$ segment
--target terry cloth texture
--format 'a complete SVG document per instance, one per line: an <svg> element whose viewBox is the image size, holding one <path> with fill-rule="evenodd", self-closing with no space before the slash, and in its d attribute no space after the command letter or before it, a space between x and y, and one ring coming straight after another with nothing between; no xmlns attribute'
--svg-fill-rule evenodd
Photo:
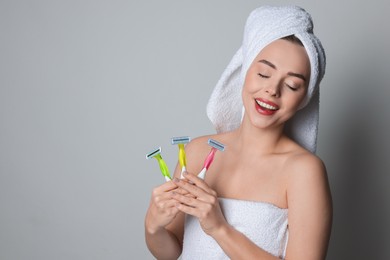
<svg viewBox="0 0 390 260"><path fill-rule="evenodd" d="M242 233L258 246L273 255L283 259L285 256L288 238L288 210L276 207L272 204L261 202L221 198L219 200L221 208L226 219L229 224ZM197 218L186 214L185 228L183 244L182 260L214 259L216 260L229 258L214 239L206 234L202 229Z"/></svg>

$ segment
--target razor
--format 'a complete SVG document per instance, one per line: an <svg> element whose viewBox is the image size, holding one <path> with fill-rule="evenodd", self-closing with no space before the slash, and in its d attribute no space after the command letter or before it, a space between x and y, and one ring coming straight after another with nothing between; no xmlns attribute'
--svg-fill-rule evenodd
<svg viewBox="0 0 390 260"><path fill-rule="evenodd" d="M190 142L190 137L186 136L181 136L183 137L173 137L171 140L172 145L178 145L179 151L178 157L179 159L179 163L181 167L181 178L183 178L182 174L186 171L186 156L185 152L184 145Z"/></svg>
<svg viewBox="0 0 390 260"><path fill-rule="evenodd" d="M167 182L171 180L171 178L168 167L167 166L161 155L161 147L160 147L147 154L146 155L146 159L148 159L155 158L158 162L161 172Z"/></svg>
<svg viewBox="0 0 390 260"><path fill-rule="evenodd" d="M212 147L209 153L204 162L203 168L199 174L198 175L199 178L204 179L207 171L209 168L214 159L215 154L217 150L222 151L226 150L225 149L225 145L215 140L211 139L209 139L208 142L208 144Z"/></svg>

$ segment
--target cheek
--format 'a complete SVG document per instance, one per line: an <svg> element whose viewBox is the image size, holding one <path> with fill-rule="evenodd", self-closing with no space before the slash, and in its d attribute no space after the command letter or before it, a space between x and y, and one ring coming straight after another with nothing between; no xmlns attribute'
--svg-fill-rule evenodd
<svg viewBox="0 0 390 260"><path fill-rule="evenodd" d="M242 96L249 95L251 95L255 93L259 90L259 85L256 81L257 79L253 76L247 76L245 79L244 84L242 88Z"/></svg>
<svg viewBox="0 0 390 260"><path fill-rule="evenodd" d="M291 108L292 106L295 110L299 110L298 109L300 105L303 101L304 97L306 96L306 92L302 93L298 94L300 95L296 95L290 99L291 103L290 101ZM294 94L296 94L295 92Z"/></svg>
<svg viewBox="0 0 390 260"><path fill-rule="evenodd" d="M257 81L258 79L258 75L248 74L245 79L243 88L243 92L249 93L253 93L259 90L259 85Z"/></svg>
<svg viewBox="0 0 390 260"><path fill-rule="evenodd" d="M252 99L252 92L254 91L251 91L249 85L245 84L244 85L241 93L241 97L243 104L244 107L247 111L248 109L248 105L251 103Z"/></svg>

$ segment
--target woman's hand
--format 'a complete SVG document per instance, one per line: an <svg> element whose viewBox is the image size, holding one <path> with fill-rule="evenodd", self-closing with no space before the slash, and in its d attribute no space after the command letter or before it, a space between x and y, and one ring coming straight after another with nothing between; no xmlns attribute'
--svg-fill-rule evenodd
<svg viewBox="0 0 390 260"><path fill-rule="evenodd" d="M220 207L216 192L209 187L203 180L190 173L184 173L185 179L182 180L175 178L174 182L179 188L180 192L173 191L170 197L176 200L176 208L184 213L197 217L201 226L205 233L212 236L216 232L222 227L227 224Z"/></svg>
<svg viewBox="0 0 390 260"><path fill-rule="evenodd" d="M152 196L150 202L149 208L145 220L145 224L147 229L152 233L156 232L158 229L163 228L169 224L175 217L179 211L177 207L176 208L177 201L172 198L172 194L174 190L177 190L177 186L175 182L169 181L153 189ZM179 193L181 192L177 191Z"/></svg>
<svg viewBox="0 0 390 260"><path fill-rule="evenodd" d="M172 192L181 193L183 190L178 187L175 182L169 181L153 189L149 207L145 219L145 239L150 252L154 255L156 259L178 259L182 251L182 247L184 230L184 214L176 207L177 201L172 198Z"/></svg>

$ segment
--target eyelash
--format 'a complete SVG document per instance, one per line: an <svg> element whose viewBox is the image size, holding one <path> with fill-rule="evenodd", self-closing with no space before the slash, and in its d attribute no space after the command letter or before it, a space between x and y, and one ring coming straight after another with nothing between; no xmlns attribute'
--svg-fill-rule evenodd
<svg viewBox="0 0 390 260"><path fill-rule="evenodd" d="M297 91L299 89L289 86L291 85L285 84L287 87L293 91ZM259 76L262 78L266 78L267 79L271 77L269 76L267 76L260 73L258 73L258 77Z"/></svg>
<svg viewBox="0 0 390 260"><path fill-rule="evenodd" d="M264 75L260 73L257 74L262 78L269 78L269 76Z"/></svg>
<svg viewBox="0 0 390 260"><path fill-rule="evenodd" d="M297 88L291 87L290 85L286 84L285 85L293 91L297 91Z"/></svg>

